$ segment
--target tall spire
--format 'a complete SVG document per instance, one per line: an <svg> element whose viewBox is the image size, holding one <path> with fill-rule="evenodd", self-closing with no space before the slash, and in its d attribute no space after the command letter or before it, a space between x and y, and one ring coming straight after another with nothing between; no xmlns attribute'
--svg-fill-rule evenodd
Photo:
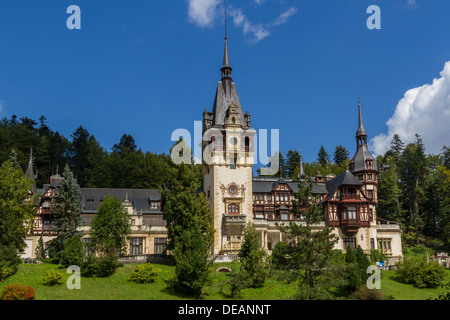
<svg viewBox="0 0 450 320"><path fill-rule="evenodd" d="M303 161L302 157L302 153L300 151L300 159L299 168L298 179L301 180L303 175L304 175Z"/></svg>
<svg viewBox="0 0 450 320"><path fill-rule="evenodd" d="M220 70L221 70L222 74L222 79L231 79L231 73L232 69L229 62L229 58L227 40L227 15L226 0L225 2L225 38L224 36L225 41L224 52L223 65Z"/></svg>
<svg viewBox="0 0 450 320"><path fill-rule="evenodd" d="M37 193L36 184L37 174L34 174L33 165L33 154L32 156L33 149L31 148L30 152L30 156L28 166L25 172L25 176L26 176L32 179L33 183L32 188L33 189L29 191L33 194L35 194Z"/></svg>
<svg viewBox="0 0 450 320"><path fill-rule="evenodd" d="M358 136L367 135L366 130L364 129L362 117L361 106L360 99L358 96L358 129L356 135Z"/></svg>

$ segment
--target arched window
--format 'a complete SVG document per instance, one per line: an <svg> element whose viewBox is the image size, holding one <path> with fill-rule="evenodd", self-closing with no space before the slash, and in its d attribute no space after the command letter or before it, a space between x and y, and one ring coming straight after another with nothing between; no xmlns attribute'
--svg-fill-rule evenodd
<svg viewBox="0 0 450 320"><path fill-rule="evenodd" d="M228 210L228 214L237 214L241 213L239 211L239 205L235 203L231 203L230 205L229 203Z"/></svg>

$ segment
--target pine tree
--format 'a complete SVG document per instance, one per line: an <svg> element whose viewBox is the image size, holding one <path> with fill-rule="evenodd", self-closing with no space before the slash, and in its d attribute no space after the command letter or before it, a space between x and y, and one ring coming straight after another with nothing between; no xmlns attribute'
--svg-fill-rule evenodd
<svg viewBox="0 0 450 320"><path fill-rule="evenodd" d="M286 165L289 177L292 179L297 179L299 165L300 163L300 153L296 150L289 150L286 156Z"/></svg>
<svg viewBox="0 0 450 320"><path fill-rule="evenodd" d="M36 259L41 260L46 258L46 254L45 247L44 243L43 238L44 237L40 236L38 243L35 250Z"/></svg>
<svg viewBox="0 0 450 320"><path fill-rule="evenodd" d="M292 222L288 225L278 225L279 230L288 235L289 241L283 250L286 263L285 268L288 270L295 270L302 271L297 273L301 284L297 297L303 299L319 299L329 294L327 283L320 280L320 275L324 274L332 256L333 247L337 240L332 233L332 228L328 227L315 231L312 228L314 224L320 223L323 219L322 206L312 195L312 185L307 186L303 180L299 184L299 190L293 202L293 213L304 221L307 225L296 224Z"/></svg>
<svg viewBox="0 0 450 320"><path fill-rule="evenodd" d="M197 167L193 165L189 165L182 163L178 165L173 164L170 170L170 177L167 182L165 190L161 190L165 204L164 211L167 217L168 241L168 249L173 251L176 265L176 279L170 286L197 296L201 294L202 288L206 283L209 275L209 267L213 260L204 258L212 254L212 249L214 232L213 221L213 216L204 194L199 192L200 184Z"/></svg>
<svg viewBox="0 0 450 320"><path fill-rule="evenodd" d="M329 156L325 149L323 145L320 148L318 155L318 159L317 159L319 164L324 167L330 162Z"/></svg>
<svg viewBox="0 0 450 320"><path fill-rule="evenodd" d="M81 218L80 216L82 203L79 186L74 178L72 173L66 164L60 184L56 189L52 202L52 213L55 217L56 225L55 231L57 235L51 242L51 250L58 258L64 247L64 243L70 238L77 236L81 238L82 234L78 229L81 224Z"/></svg>
<svg viewBox="0 0 450 320"><path fill-rule="evenodd" d="M379 204L377 210L379 216L385 219L398 222L402 222L403 209L402 209L400 200L401 196L401 191L399 183L399 175L398 168L396 164L396 159L392 153L387 152L384 157L381 156L377 157L378 169L379 169L378 186L378 192Z"/></svg>
<svg viewBox="0 0 450 320"><path fill-rule="evenodd" d="M334 153L333 158L335 164L340 166L348 159L349 155L349 151L341 145L338 146L337 145Z"/></svg>
<svg viewBox="0 0 450 320"><path fill-rule="evenodd" d="M409 226L413 228L416 243L419 244L419 241L423 224L422 218L419 214L419 198L423 192L424 183L426 174L427 159L426 159L424 146L419 135L416 134L416 141L407 145L402 154L399 161L399 169L405 205L409 215L407 219Z"/></svg>
<svg viewBox="0 0 450 320"><path fill-rule="evenodd" d="M254 225L250 223L251 224L247 224L244 230L244 235L242 244L239 255L241 264L241 271L245 273L251 282L251 286L256 287L261 287L264 283L268 275L267 253L264 249L260 248L259 240Z"/></svg>
<svg viewBox="0 0 450 320"><path fill-rule="evenodd" d="M396 162L397 165L399 162L400 157L403 152L404 148L404 144L400 138L401 137L397 134L394 134L394 135L390 143L390 149L393 153L394 158Z"/></svg>

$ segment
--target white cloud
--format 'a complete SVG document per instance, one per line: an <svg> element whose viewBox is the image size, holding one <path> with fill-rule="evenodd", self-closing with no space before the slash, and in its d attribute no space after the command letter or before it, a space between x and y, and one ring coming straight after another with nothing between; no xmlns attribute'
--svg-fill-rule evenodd
<svg viewBox="0 0 450 320"><path fill-rule="evenodd" d="M281 25L287 22L289 18L293 15L298 12L297 8L293 7L291 7L291 8L284 12L285 13L280 14L278 18L272 23L272 25L277 26Z"/></svg>
<svg viewBox="0 0 450 320"><path fill-rule="evenodd" d="M279 26L287 22L289 18L297 12L297 8L293 7L284 12L279 15L275 20L270 23L266 24L258 23L253 23L245 16L240 8L236 9L232 8L229 10L229 14L233 19L234 24L238 27L242 28L244 35L248 38L251 43L256 43L268 37L271 33L270 28L274 27Z"/></svg>
<svg viewBox="0 0 450 320"><path fill-rule="evenodd" d="M217 14L217 6L223 1L219 0L188 0L188 16L191 22L193 22L198 25L202 27L211 26Z"/></svg>
<svg viewBox="0 0 450 320"><path fill-rule="evenodd" d="M371 146L376 155L383 154L389 149L389 145L394 134L398 134L404 143L408 143L414 141L416 132L422 137L427 153L439 154L444 145L450 145L450 61L446 62L443 70L440 74L440 78L434 79L432 83L408 90L403 97L398 103L393 116L387 121L388 133L378 135L371 140Z"/></svg>
<svg viewBox="0 0 450 320"><path fill-rule="evenodd" d="M256 43L268 37L271 33L270 29L281 25L287 22L289 18L297 12L297 9L293 7L282 13L273 21L267 24L251 22L243 13L241 9L228 6L228 13L236 27L243 29L242 30L244 35L250 43ZM188 16L190 21L201 27L205 27L212 26L216 17L220 16L222 8L223 0L187 0L188 4ZM265 0L254 0L258 5L262 4Z"/></svg>
<svg viewBox="0 0 450 320"><path fill-rule="evenodd" d="M244 35L248 38L251 43L255 43L260 41L269 36L271 34L265 25L261 24L256 24L249 21L247 17L243 14L241 9L237 9L231 8L229 11L229 15L233 18L233 22L237 27L242 28Z"/></svg>

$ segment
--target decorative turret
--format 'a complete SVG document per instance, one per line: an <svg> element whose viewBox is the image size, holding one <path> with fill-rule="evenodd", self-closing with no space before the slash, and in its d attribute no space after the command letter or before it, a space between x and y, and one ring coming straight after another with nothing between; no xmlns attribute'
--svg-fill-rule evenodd
<svg viewBox="0 0 450 320"><path fill-rule="evenodd" d="M367 134L365 129L363 125L361 109L361 104L358 98L358 128L356 134L357 150L355 155L352 159L350 163L350 171L353 173L357 173L362 171L371 170L377 171L376 159L372 156L368 150L367 143Z"/></svg>
<svg viewBox="0 0 450 320"><path fill-rule="evenodd" d="M371 200L375 206L377 203L377 183L378 175L376 159L371 154L368 149L367 142L367 134L363 124L360 99L358 97L358 128L356 133L357 149L355 154L350 163L350 170L364 185L362 190L367 198Z"/></svg>
<svg viewBox="0 0 450 320"><path fill-rule="evenodd" d="M36 180L38 176L37 174L34 174L33 165L33 156L32 154L33 150L31 147L30 154L27 170L26 168L25 176L31 178L33 182L32 189L30 190L32 194L36 194L37 193Z"/></svg>
<svg viewBox="0 0 450 320"><path fill-rule="evenodd" d="M303 161L302 157L302 153L300 153L300 159L299 168L298 179L301 180L303 175L304 175Z"/></svg>

